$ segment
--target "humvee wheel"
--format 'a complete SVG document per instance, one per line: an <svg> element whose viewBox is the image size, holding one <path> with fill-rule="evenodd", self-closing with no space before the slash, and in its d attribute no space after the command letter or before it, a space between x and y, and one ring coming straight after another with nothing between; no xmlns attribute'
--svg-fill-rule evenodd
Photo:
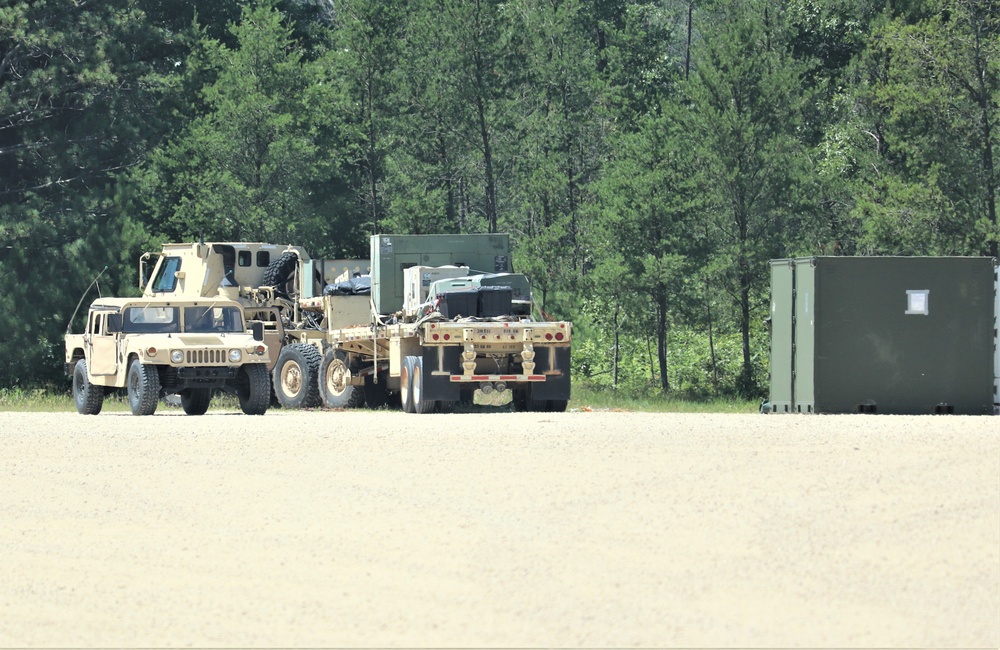
<svg viewBox="0 0 1000 650"><path fill-rule="evenodd" d="M78 413L85 415L98 415L102 410L105 392L105 387L92 385L88 378L86 360L81 358L74 367L73 380L73 392L74 400Z"/></svg>
<svg viewBox="0 0 1000 650"><path fill-rule="evenodd" d="M127 378L127 389L130 408L134 415L153 415L157 407L161 387L156 367L152 365L142 364L138 359L134 359L129 367Z"/></svg>
<svg viewBox="0 0 1000 650"><path fill-rule="evenodd" d="M265 365L261 364L249 364L242 367L245 383L241 383L237 390L237 394L242 412L248 415L263 415L267 410L270 404L271 394L271 381Z"/></svg>
<svg viewBox="0 0 1000 650"><path fill-rule="evenodd" d="M284 347L281 351L273 371L274 392L280 404L286 408L315 408L322 403L319 386L319 370L322 360L319 352L313 345L296 343Z"/></svg>
<svg viewBox="0 0 1000 650"><path fill-rule="evenodd" d="M211 402L212 396L212 388L190 388L185 390L181 394L181 405L184 411L188 415L202 415L206 413Z"/></svg>
<svg viewBox="0 0 1000 650"><path fill-rule="evenodd" d="M357 408L363 406L365 398L365 393L363 387L352 385L350 382L354 373L349 365L348 355L342 351L331 348L326 351L322 367L320 387L324 404L327 408Z"/></svg>

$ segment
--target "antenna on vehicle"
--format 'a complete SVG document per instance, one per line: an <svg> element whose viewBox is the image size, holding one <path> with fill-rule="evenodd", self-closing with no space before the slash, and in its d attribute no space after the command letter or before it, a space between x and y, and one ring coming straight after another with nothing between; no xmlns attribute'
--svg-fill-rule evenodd
<svg viewBox="0 0 1000 650"><path fill-rule="evenodd" d="M74 319L85 297L92 287L96 284L103 273L107 270L108 266L106 264L102 270L101 270L83 293L66 327L66 332L70 334L73 319Z"/></svg>

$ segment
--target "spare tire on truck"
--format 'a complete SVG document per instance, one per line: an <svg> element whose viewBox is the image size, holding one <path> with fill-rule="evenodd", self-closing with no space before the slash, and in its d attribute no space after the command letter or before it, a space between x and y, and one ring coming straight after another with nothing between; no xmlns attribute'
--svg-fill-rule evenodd
<svg viewBox="0 0 1000 650"><path fill-rule="evenodd" d="M283 253L278 259L271 262L265 270L262 281L262 286L266 286L275 287L277 294L287 298L288 294L285 290L285 286L296 269L298 257L297 253L291 251Z"/></svg>

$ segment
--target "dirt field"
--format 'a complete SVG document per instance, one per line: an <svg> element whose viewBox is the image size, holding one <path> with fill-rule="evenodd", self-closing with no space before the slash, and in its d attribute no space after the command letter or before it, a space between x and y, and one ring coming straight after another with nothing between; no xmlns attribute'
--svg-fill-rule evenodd
<svg viewBox="0 0 1000 650"><path fill-rule="evenodd" d="M259 418L225 413L190 418L170 411L157 416L0 413L0 646L194 646L621 647L625 646L1000 647L1000 419L986 417L679 415L614 413L414 415L379 412L275 412Z"/></svg>

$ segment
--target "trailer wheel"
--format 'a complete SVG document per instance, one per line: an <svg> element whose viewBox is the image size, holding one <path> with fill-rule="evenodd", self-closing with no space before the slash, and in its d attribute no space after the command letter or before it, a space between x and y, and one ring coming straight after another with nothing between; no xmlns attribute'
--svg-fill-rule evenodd
<svg viewBox="0 0 1000 650"><path fill-rule="evenodd" d="M212 397L212 388L188 388L181 392L181 405L184 411L188 415L202 415L206 413L209 407Z"/></svg>
<svg viewBox="0 0 1000 650"><path fill-rule="evenodd" d="M129 367L127 378L127 389L130 408L133 414L139 416L154 414L157 407L161 388L158 374L155 366L141 363L138 359L134 359Z"/></svg>
<svg viewBox="0 0 1000 650"><path fill-rule="evenodd" d="M73 394L76 407L79 414L88 415L96 415L101 412L105 394L105 387L92 385L88 379L86 359L79 359L74 367L73 380Z"/></svg>
<svg viewBox="0 0 1000 650"><path fill-rule="evenodd" d="M242 367L243 379L246 383L241 383L237 390L237 394L242 412L248 415L264 415L268 409L272 393L270 376L264 364L247 364Z"/></svg>
<svg viewBox="0 0 1000 650"><path fill-rule="evenodd" d="M310 344L296 343L284 347L280 352L273 371L274 392L280 404L286 408L314 408L320 406L322 402L319 386L319 370L323 359L318 350Z"/></svg>
<svg viewBox="0 0 1000 650"><path fill-rule="evenodd" d="M344 351L331 348L326 351L322 366L320 388L324 404L327 408L358 408L364 405L365 399L365 393L363 387L352 385L350 382L357 369L350 362L349 356Z"/></svg>
<svg viewBox="0 0 1000 650"><path fill-rule="evenodd" d="M423 361L422 357L415 357L415 362L410 380L411 386L413 413L423 414L432 412L436 404L436 400L427 399L424 383Z"/></svg>
<svg viewBox="0 0 1000 650"><path fill-rule="evenodd" d="M415 356L406 356L404 360L400 376L400 393L402 410L407 413L414 413L413 388L412 381L417 359Z"/></svg>

